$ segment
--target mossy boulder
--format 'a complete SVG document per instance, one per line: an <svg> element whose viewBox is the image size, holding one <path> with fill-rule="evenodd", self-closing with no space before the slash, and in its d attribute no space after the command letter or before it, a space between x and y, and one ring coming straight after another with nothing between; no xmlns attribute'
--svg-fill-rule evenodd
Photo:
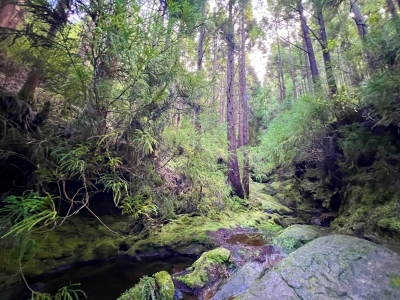
<svg viewBox="0 0 400 300"><path fill-rule="evenodd" d="M370 240L400 245L400 211L399 207L400 199L400 195L397 190L395 192L389 188L385 191L378 189L374 191L371 187L367 188L360 186L349 186L344 192L344 197L339 212L339 216L330 225L336 233L354 235L360 237L364 237Z"/></svg>
<svg viewBox="0 0 400 300"><path fill-rule="evenodd" d="M251 300L266 299L275 300L286 299L290 300L305 299L354 299L373 300L377 299L394 300L400 299L400 258L398 254L386 248L368 241L351 236L341 235L332 235L315 239L292 253L277 266L269 271L262 277L254 282L251 287L235 299L242 300Z"/></svg>
<svg viewBox="0 0 400 300"><path fill-rule="evenodd" d="M173 282L171 277L169 273L165 271L160 271L154 275L155 280L159 295L160 295L161 299L166 300L173 300L174 296L174 291L175 291Z"/></svg>
<svg viewBox="0 0 400 300"><path fill-rule="evenodd" d="M165 271L161 271L151 276L143 276L140 280L140 282L133 287L122 294L117 300L173 300L175 291L173 282L171 277L169 273Z"/></svg>
<svg viewBox="0 0 400 300"><path fill-rule="evenodd" d="M226 267L230 262L230 250L220 247L213 250L203 253L200 257L191 267L187 269L188 273L182 276L178 276L177 279L182 282L189 287L193 289L203 288L206 284L214 282L222 278L226 271Z"/></svg>
<svg viewBox="0 0 400 300"><path fill-rule="evenodd" d="M309 242L319 237L319 232L313 226L307 225L292 225L284 230L277 236L273 240L273 244L283 252L288 254L294 251Z"/></svg>
<svg viewBox="0 0 400 300"><path fill-rule="evenodd" d="M251 186L250 201L252 205L258 207L262 209L283 215L292 213L292 210L285 206L280 203L277 199L270 195L265 193L265 185L258 183L252 183Z"/></svg>

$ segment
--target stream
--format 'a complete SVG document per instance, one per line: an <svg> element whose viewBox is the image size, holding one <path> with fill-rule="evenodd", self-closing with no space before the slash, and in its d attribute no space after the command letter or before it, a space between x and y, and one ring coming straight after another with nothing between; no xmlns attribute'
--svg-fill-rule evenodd
<svg viewBox="0 0 400 300"><path fill-rule="evenodd" d="M82 284L74 288L83 290L86 294L88 300L115 300L125 291L138 283L141 277L145 275L151 276L153 274L162 270L168 271L171 274L182 271L193 263L196 258L187 256L177 255L171 256L157 256L143 257L139 261L126 257L116 257L106 261L94 261L79 264L70 268L34 278L26 279L33 289L45 293L55 294L59 288L70 284L70 282ZM27 289L22 285L13 286L3 291L0 291L0 300L19 300L30 299ZM185 293L183 299L197 299L197 298Z"/></svg>

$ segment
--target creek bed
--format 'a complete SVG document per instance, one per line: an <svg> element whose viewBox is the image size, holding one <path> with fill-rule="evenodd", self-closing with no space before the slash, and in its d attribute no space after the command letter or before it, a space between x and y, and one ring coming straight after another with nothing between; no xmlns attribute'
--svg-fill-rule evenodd
<svg viewBox="0 0 400 300"><path fill-rule="evenodd" d="M158 271L165 270L171 274L182 271L193 263L196 258L187 256L177 255L171 256L157 256L143 257L139 261L130 259L125 257L118 257L105 261L97 261L82 263L67 269L34 278L28 279L28 283L35 289L41 292L55 294L59 288L70 284L70 282L82 284L75 288L83 290L86 294L88 300L115 300L126 290L132 287L139 282L140 278L145 275L150 276ZM14 286L4 291L0 291L0 299L5 300L15 300L30 299L25 287L21 286ZM184 295L184 299L194 299L189 295Z"/></svg>

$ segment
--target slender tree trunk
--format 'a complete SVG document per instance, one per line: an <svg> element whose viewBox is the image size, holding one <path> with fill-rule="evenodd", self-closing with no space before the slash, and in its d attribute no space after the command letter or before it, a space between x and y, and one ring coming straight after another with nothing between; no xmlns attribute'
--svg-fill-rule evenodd
<svg viewBox="0 0 400 300"><path fill-rule="evenodd" d="M218 55L217 46L217 39L214 35L213 48L213 60L212 75L212 79L214 80L216 79L217 65L217 59ZM212 101L213 105L215 103L217 98L215 88L216 90L216 82L214 82L214 83L212 86Z"/></svg>
<svg viewBox="0 0 400 300"><path fill-rule="evenodd" d="M283 64L281 50L280 44L280 40L278 37L277 41L278 45L278 60L279 68L278 75L280 78L281 87L280 98L280 102L284 102L283 101L286 97L286 88L284 79Z"/></svg>
<svg viewBox="0 0 400 300"><path fill-rule="evenodd" d="M276 69L277 73L278 84L279 90L279 95L277 95L277 99L280 104L282 101L282 86L280 72L279 65L277 65L277 71Z"/></svg>
<svg viewBox="0 0 400 300"><path fill-rule="evenodd" d="M323 52L323 57L325 68L328 86L329 88L329 93L331 97L335 94L337 93L337 86L332 67L331 57L330 52L328 48L328 42L327 37L324 20L322 12L320 11L317 16L318 22L320 29L320 40Z"/></svg>
<svg viewBox="0 0 400 300"><path fill-rule="evenodd" d="M248 119L248 108L246 86L246 68L245 45L245 8L243 4L241 15L242 18L241 23L241 49L240 74L240 96L242 107L242 123L241 130L242 140L242 144L244 147L244 162L242 182L245 197L249 197L249 165L248 148L249 144Z"/></svg>
<svg viewBox="0 0 400 300"><path fill-rule="evenodd" d="M314 89L311 88L313 87L312 82L311 75L311 71L308 57L308 53L306 52L302 52L304 53L304 57L305 73L307 81L307 89L305 89L305 93L306 91L310 92ZM303 44L303 48L307 48L306 47L305 39L304 38L302 42Z"/></svg>
<svg viewBox="0 0 400 300"><path fill-rule="evenodd" d="M306 47L309 60L312 78L313 82L317 82L319 78L319 74L316 60L315 56L311 39L309 33L309 31L305 16L304 15L304 10L300 0L297 7L300 17L303 36L303 37Z"/></svg>
<svg viewBox="0 0 400 300"><path fill-rule="evenodd" d="M386 0L387 6L389 11L392 16L392 17L396 17L398 16L397 13L396 8L393 1L391 0Z"/></svg>
<svg viewBox="0 0 400 300"><path fill-rule="evenodd" d="M41 62L36 62L33 67L28 76L23 86L18 94L22 100L24 100L32 104L33 102L34 96L36 89L39 84L40 80L41 68ZM61 26L65 25L67 21L67 17L68 1L66 0L58 0L57 5L55 9L57 16L62 22L53 22L50 26L49 30L47 33L47 47L51 47L55 39L57 31L59 30Z"/></svg>
<svg viewBox="0 0 400 300"><path fill-rule="evenodd" d="M243 126L243 107L242 88L242 73L243 71L241 67L241 54L238 63L239 68L238 85L239 90L238 93L238 107L237 105L238 118L239 122L238 123L238 140L237 147L239 148L243 146L244 145Z"/></svg>
<svg viewBox="0 0 400 300"><path fill-rule="evenodd" d="M353 18L357 27L359 35L363 39L368 32L368 30L365 21L365 20L361 12L360 8L358 4L358 0L350 0L350 8L352 13L354 14L354 18Z"/></svg>
<svg viewBox="0 0 400 300"><path fill-rule="evenodd" d="M233 16L232 15L233 5L232 1L229 1L229 13L226 36L228 52L227 71L227 127L228 149L230 157L228 164L228 181L230 184L234 193L240 198L244 198L244 194L243 189L241 184L239 168L237 156L236 145L235 127L233 123L234 121L234 54L234 50L235 46L234 39Z"/></svg>
<svg viewBox="0 0 400 300"><path fill-rule="evenodd" d="M291 50L290 36L289 31L288 29L288 34L289 50L290 66L291 76L293 88L293 96L295 100L297 97L296 81L294 69L293 63L292 48Z"/></svg>

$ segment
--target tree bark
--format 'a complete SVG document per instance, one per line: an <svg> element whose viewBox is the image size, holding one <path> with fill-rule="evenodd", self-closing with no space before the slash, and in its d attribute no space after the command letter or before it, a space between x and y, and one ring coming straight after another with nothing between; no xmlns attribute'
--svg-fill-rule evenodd
<svg viewBox="0 0 400 300"><path fill-rule="evenodd" d="M244 147L244 164L243 171L242 184L244 191L244 196L247 197L249 196L249 167L248 146L249 142L248 121L248 108L247 97L246 84L247 86L246 77L246 68L245 45L245 8L243 4L241 16L242 17L241 24L241 54L240 68L241 72L240 73L241 77L240 84L240 95L242 107L241 111L242 113L242 124L241 128L242 136L242 144Z"/></svg>
<svg viewBox="0 0 400 300"><path fill-rule="evenodd" d="M307 52L303 52L304 54L304 55L305 75L307 80L307 85L305 86L304 93L313 91L312 90L312 86L311 71ZM306 48L305 40L303 38L302 44L303 42L303 48Z"/></svg>
<svg viewBox="0 0 400 300"><path fill-rule="evenodd" d="M230 184L234 193L240 198L244 198L244 194L243 189L241 184L240 175L237 156L236 146L236 142L234 118L234 93L233 95L234 87L234 47L235 49L234 38L233 17L232 15L233 5L232 1L229 1L229 13L227 25L226 36L228 54L227 69L227 127L228 149L230 157L228 163L228 181Z"/></svg>
<svg viewBox="0 0 400 300"><path fill-rule="evenodd" d="M290 66L291 76L293 88L293 96L295 100L297 97L296 81L294 69L293 62L293 58L291 46L289 30L288 31L287 29L288 33L289 50Z"/></svg>
<svg viewBox="0 0 400 300"><path fill-rule="evenodd" d="M280 44L280 40L278 37L277 41L278 47L278 69L279 67L278 75L280 78L281 87L280 92L280 102L283 102L286 97L286 88L284 78L283 66L281 50Z"/></svg>
<svg viewBox="0 0 400 300"><path fill-rule="evenodd" d="M350 9L353 14L354 14L354 18L353 18L356 24L360 38L364 38L368 31L365 21L365 20L361 12L360 8L358 4L358 0L350 0Z"/></svg>
<svg viewBox="0 0 400 300"><path fill-rule="evenodd" d="M3 27L9 29L16 29L19 24L21 23L22 19L22 14L20 6L16 4L16 1L12 0L4 0L0 1L0 27Z"/></svg>
<svg viewBox="0 0 400 300"><path fill-rule="evenodd" d="M300 18L303 37L306 47L309 60L312 78L313 82L315 83L317 82L319 78L319 74L316 60L311 39L309 33L309 31L305 16L304 15L304 10L300 0L297 7Z"/></svg>
<svg viewBox="0 0 400 300"><path fill-rule="evenodd" d="M320 40L323 52L323 57L325 68L327 80L329 91L329 93L331 97L335 94L337 93L337 86L332 67L331 57L330 52L328 48L328 42L327 37L324 20L323 16L322 11L320 11L317 16L318 22L320 29Z"/></svg>
<svg viewBox="0 0 400 300"><path fill-rule="evenodd" d="M33 102L34 96L36 89L39 84L41 71L40 62L36 62L34 65L25 82L18 94L22 100L27 101L32 104ZM51 47L55 39L57 31L59 30L61 26L65 25L67 21L68 0L58 0L55 10L58 17L62 20L61 24L58 22L53 22L50 27L47 33L47 47Z"/></svg>
<svg viewBox="0 0 400 300"><path fill-rule="evenodd" d="M392 16L392 17L396 17L398 16L397 13L396 8L393 1L391 0L386 0L387 6L389 11Z"/></svg>

